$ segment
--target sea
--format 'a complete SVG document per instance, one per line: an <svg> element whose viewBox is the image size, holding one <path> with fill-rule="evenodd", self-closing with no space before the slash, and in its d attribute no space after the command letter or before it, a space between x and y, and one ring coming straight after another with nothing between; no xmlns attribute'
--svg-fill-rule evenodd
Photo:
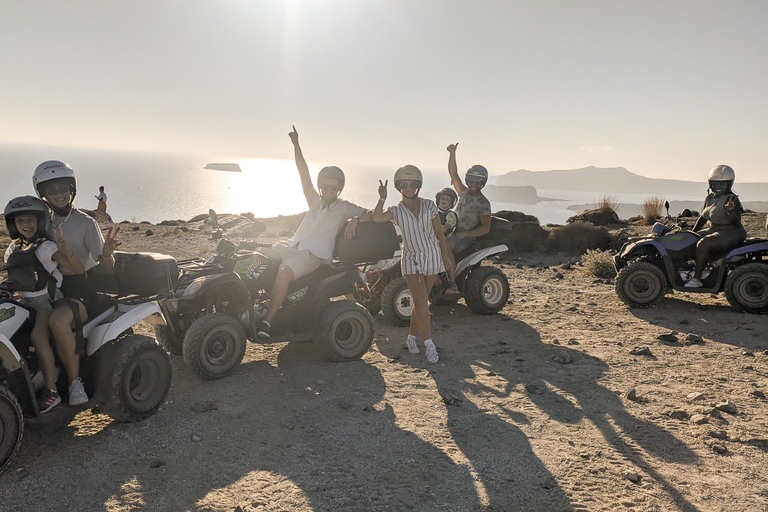
<svg viewBox="0 0 768 512"><path fill-rule="evenodd" d="M219 213L239 214L248 212L259 218L298 214L307 209L298 174L293 160L223 157L215 155L184 155L93 149L6 144L0 144L0 203L4 204L12 198L21 195L33 194L32 175L36 166L46 160L62 160L74 167L78 180L77 207L95 210L100 186L104 186L108 197L108 212L115 222L125 221L158 223L164 220L188 220L211 209ZM533 204L492 202L493 211L512 210L536 216L542 224L563 224L577 212L567 207L574 205L598 202L606 194L563 190L538 190L538 195L546 200ZM370 209L374 208L378 199L379 180L389 179L389 193L386 206L399 202L399 195L391 184L394 169L372 166L341 165L347 176L342 198ZM446 169L422 169L425 180L420 196L432 198L435 191L451 184ZM644 194L612 194L618 202L641 204L648 196ZM242 171L235 172L204 169L208 163L238 163ZM309 162L313 180L323 165ZM666 199L701 201L701 197L675 196Z"/></svg>

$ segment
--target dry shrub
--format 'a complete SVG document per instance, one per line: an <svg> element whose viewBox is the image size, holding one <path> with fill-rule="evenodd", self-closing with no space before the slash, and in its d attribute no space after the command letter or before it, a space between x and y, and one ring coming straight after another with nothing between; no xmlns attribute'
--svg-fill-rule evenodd
<svg viewBox="0 0 768 512"><path fill-rule="evenodd" d="M665 201L661 196L650 196L643 202L642 207L643 218L646 225L653 225L657 218L661 217Z"/></svg>
<svg viewBox="0 0 768 512"><path fill-rule="evenodd" d="M586 222L577 221L562 227L553 228L550 234L549 246L549 250L555 252L565 252L573 254L583 254L589 249L597 249L604 250L609 248L611 238L607 229L603 227L597 227L590 223Z"/></svg>
<svg viewBox="0 0 768 512"><path fill-rule="evenodd" d="M619 200L617 196L613 195L605 195L597 202L597 209L605 211L609 210L617 212L619 207Z"/></svg>
<svg viewBox="0 0 768 512"><path fill-rule="evenodd" d="M585 271L594 276L600 278L613 278L616 274L611 253L607 251L588 249L585 254L581 257L581 262Z"/></svg>

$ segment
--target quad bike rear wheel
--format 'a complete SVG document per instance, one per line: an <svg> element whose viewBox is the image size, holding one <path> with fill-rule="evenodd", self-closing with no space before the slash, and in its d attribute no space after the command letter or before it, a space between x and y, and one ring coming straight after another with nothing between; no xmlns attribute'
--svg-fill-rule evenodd
<svg viewBox="0 0 768 512"><path fill-rule="evenodd" d="M22 409L16 398L4 385L0 384L0 472L5 468L14 456L20 445L23 436L24 424L24 419Z"/></svg>
<svg viewBox="0 0 768 512"><path fill-rule="evenodd" d="M313 339L314 344L332 361L349 361L359 359L366 353L372 344L374 332L373 320L368 310L356 302L348 300L332 301L323 311L319 323L319 327Z"/></svg>
<svg viewBox="0 0 768 512"><path fill-rule="evenodd" d="M107 414L118 421L127 422L139 421L155 413L164 402L170 388L172 371L170 358L162 345L151 337L133 334L118 339L102 349L106 351L100 388L103 393L104 399L100 405Z"/></svg>
<svg viewBox="0 0 768 512"><path fill-rule="evenodd" d="M768 310L768 265L761 263L747 263L731 271L726 279L724 289L727 300L735 309L751 313L760 313Z"/></svg>
<svg viewBox="0 0 768 512"><path fill-rule="evenodd" d="M185 362L197 377L206 380L212 380L219 379L227 375L240 365L245 353L246 343L246 338L242 327L236 319L229 315L222 313L205 314L193 322L185 336L183 346L183 355Z"/></svg>
<svg viewBox="0 0 768 512"><path fill-rule="evenodd" d="M383 290L381 296L381 306L384 317L396 326L409 326L410 320L413 307L413 302L410 290L404 277L400 277L388 283Z"/></svg>
<svg viewBox="0 0 768 512"><path fill-rule="evenodd" d="M633 308L645 308L651 306L665 295L667 288L667 278L659 267L647 261L634 261L620 270L615 280L615 290L621 301Z"/></svg>
<svg viewBox="0 0 768 512"><path fill-rule="evenodd" d="M467 305L474 313L478 314L489 315L497 313L506 305L509 295L509 283L503 272L497 268L488 266L480 266L472 270L466 280L464 287L464 298Z"/></svg>

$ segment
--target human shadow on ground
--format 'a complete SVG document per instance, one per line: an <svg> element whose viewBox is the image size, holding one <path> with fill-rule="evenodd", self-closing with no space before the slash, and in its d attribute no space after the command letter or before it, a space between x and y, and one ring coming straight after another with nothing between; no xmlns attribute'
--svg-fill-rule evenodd
<svg viewBox="0 0 768 512"><path fill-rule="evenodd" d="M141 424L111 426L97 435L67 441L63 450L40 451L26 469L28 476L12 475L1 485L26 485L24 503L9 502L0 490L0 500L10 509L25 509L24 504L33 503L41 510L95 510L108 505L118 508L144 507L154 510L219 510L222 501L268 510L286 510L304 507L309 510L481 510L468 467L456 464L437 447L398 427L392 407L381 402L387 386L379 369L363 361L326 363L303 344L287 344L279 353L277 367L264 362L250 364L250 372L237 371L229 378L211 382L187 382L173 390L165 407L172 414L159 413ZM76 456L85 462L73 473L55 472L58 459ZM72 481L89 488L90 500L65 489L73 489ZM190 410L210 402L215 405L197 412Z"/></svg>
<svg viewBox="0 0 768 512"><path fill-rule="evenodd" d="M528 424L530 420L525 413L525 405L511 395L516 389L553 420L564 423L576 423L583 419L589 420L620 456L659 483L672 501L685 510L695 509L676 488L654 469L644 453L672 462L690 464L698 462L696 454L667 431L654 424L638 419L627 412L616 394L599 384L599 378L609 369L605 363L580 351L542 343L539 332L523 322L507 319L505 334L501 340L497 331L474 322L465 326L472 348L460 350L463 359L452 358L448 348L444 350L441 362L445 369L435 367L433 375L441 395L454 404L448 406L448 426L454 440L472 463L487 491L489 503L495 510L564 510L572 507L562 488L533 452L530 442L517 424ZM471 399L474 394L493 394L499 398L497 411L480 410ZM500 387L480 384L480 374L507 383ZM561 353L574 362L564 365L551 359ZM454 324L449 328L454 332L463 328ZM460 402L453 401L452 397L460 397ZM574 404L566 397L574 397Z"/></svg>
<svg viewBox="0 0 768 512"><path fill-rule="evenodd" d="M750 314L737 311L726 304L703 304L687 301L681 293L681 297L666 297L651 308L631 308L629 312L637 318L656 326L662 327L685 334L692 333L717 342L731 345L750 350L764 350L768 348L768 314Z"/></svg>

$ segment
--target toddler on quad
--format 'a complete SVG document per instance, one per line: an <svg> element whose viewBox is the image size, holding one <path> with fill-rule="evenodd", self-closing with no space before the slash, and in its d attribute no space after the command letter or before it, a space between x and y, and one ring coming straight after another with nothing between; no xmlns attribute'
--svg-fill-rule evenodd
<svg viewBox="0 0 768 512"><path fill-rule="evenodd" d="M43 201L34 196L23 196L12 199L5 208L4 213L7 230L12 240L4 255L9 279L4 283L6 290L18 292L22 305L36 312L34 325L30 337L37 354L44 379L44 386L37 397L40 413L46 413L61 402L55 381L55 361L49 338L50 333L48 323L53 311L53 301L61 297L60 287L63 280L59 267L64 267L72 272L81 274L86 270L64 239L60 228L52 230L49 210ZM48 239L51 231L55 242Z"/></svg>
<svg viewBox="0 0 768 512"><path fill-rule="evenodd" d="M446 238L453 234L458 224L458 215L453 210L458 198L457 194L451 187L444 187L436 193L436 201L439 211L440 222L443 229L443 233ZM456 294L460 293L455 283L455 272L452 265L448 270L449 285L445 290L445 294Z"/></svg>

